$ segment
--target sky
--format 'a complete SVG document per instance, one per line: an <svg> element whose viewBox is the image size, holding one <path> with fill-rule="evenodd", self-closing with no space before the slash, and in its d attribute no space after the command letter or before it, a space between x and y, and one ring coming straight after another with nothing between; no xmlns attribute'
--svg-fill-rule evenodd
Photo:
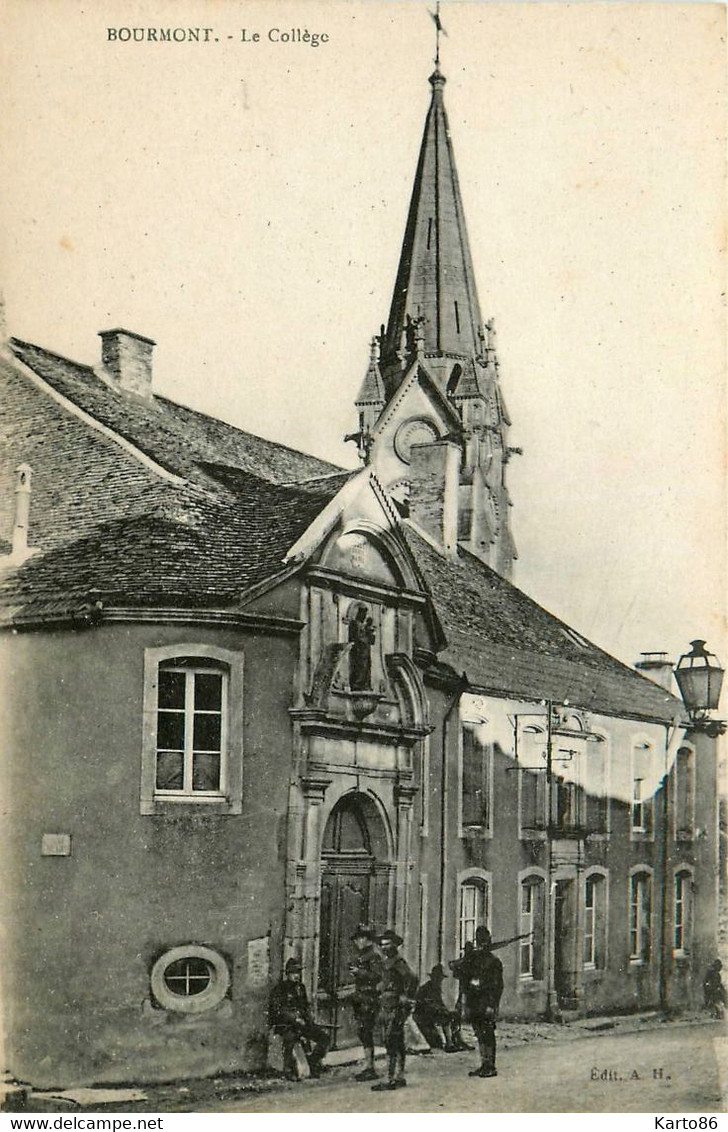
<svg viewBox="0 0 728 1132"><path fill-rule="evenodd" d="M388 313L430 87L435 34L426 3L386 0L123 1L7 0L0 16L0 156L5 174L0 270L9 333L92 365L100 359L97 331L120 325L155 339L155 390L260 434L350 467L356 465L354 447L341 439L356 426L353 402L368 362L368 342ZM673 660L697 636L728 662L725 629L725 547L724 106L723 7L709 4L504 4L473 2L442 4L445 95L484 319L495 318L503 389L513 425L509 440L524 451L508 465L519 586L604 648L629 663L643 650L667 650ZM121 42L118 28L211 28L190 42ZM296 41L307 31L328 42Z"/></svg>

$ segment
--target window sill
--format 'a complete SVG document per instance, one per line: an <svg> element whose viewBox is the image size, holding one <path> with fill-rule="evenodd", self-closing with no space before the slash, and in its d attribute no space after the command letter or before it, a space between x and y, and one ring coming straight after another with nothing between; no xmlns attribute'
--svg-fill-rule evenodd
<svg viewBox="0 0 728 1132"><path fill-rule="evenodd" d="M459 835L461 839L489 839L493 836L492 831L489 827L483 826L464 826L460 828Z"/></svg>
<svg viewBox="0 0 728 1132"><path fill-rule="evenodd" d="M207 796L203 795L199 797L164 795L160 795L142 801L141 810L142 815L162 815L177 811L182 807L183 812L210 815L233 815L242 813L242 799L233 800L225 796Z"/></svg>
<svg viewBox="0 0 728 1132"><path fill-rule="evenodd" d="M528 975L519 975L519 991L528 994L533 994L544 991L546 984L544 978L536 979Z"/></svg>
<svg viewBox="0 0 728 1132"><path fill-rule="evenodd" d="M650 960L645 958L635 957L630 957L628 962L630 970L638 970L650 966Z"/></svg>
<svg viewBox="0 0 728 1132"><path fill-rule="evenodd" d="M630 840L633 842L652 842L654 839L654 833L650 831L635 829L631 829Z"/></svg>
<svg viewBox="0 0 728 1132"><path fill-rule="evenodd" d="M522 827L519 832L519 836L520 840L545 841L547 837L547 830L535 827Z"/></svg>
<svg viewBox="0 0 728 1132"><path fill-rule="evenodd" d="M587 836L586 840L590 843L603 842L610 840L610 831L602 831L600 832L590 832Z"/></svg>

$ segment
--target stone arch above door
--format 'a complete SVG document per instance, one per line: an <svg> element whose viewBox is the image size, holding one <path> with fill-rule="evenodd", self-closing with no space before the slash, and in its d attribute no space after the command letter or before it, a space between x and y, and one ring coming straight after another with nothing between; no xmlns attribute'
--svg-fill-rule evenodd
<svg viewBox="0 0 728 1132"><path fill-rule="evenodd" d="M354 519L332 532L321 553L319 563L326 568L348 576L366 581L419 591L420 585L410 558L398 539L385 528L365 519Z"/></svg>
<svg viewBox="0 0 728 1132"><path fill-rule="evenodd" d="M346 851L330 843L333 833L333 827L342 815L356 815L356 819L364 826L364 831L368 844L368 851L379 861L388 863L392 861L394 854L392 830L385 806L381 799L370 791L344 789L337 795L334 783L327 793L326 801L330 804L323 816L321 849L322 855L328 851L339 852Z"/></svg>

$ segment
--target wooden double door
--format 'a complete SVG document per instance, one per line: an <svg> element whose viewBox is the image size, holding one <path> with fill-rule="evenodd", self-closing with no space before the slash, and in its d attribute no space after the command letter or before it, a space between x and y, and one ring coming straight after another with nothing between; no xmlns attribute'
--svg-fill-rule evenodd
<svg viewBox="0 0 728 1132"><path fill-rule="evenodd" d="M355 988L350 966L356 955L351 936L359 924L367 924L379 931L387 926L390 868L376 854L377 844L371 826L373 818L380 820L377 815L369 814L357 795L345 797L331 813L323 840L319 936L319 965L317 987L318 1021L329 1029L333 1044L338 1047L355 1044L357 1040L355 1022L350 1002Z"/></svg>

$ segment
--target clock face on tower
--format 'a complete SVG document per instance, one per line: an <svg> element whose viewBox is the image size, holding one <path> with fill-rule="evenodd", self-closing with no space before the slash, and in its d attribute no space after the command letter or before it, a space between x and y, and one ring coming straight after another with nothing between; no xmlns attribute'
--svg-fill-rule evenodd
<svg viewBox="0 0 728 1132"><path fill-rule="evenodd" d="M430 420L419 418L415 418L404 422L397 429L394 439L394 446L397 456L405 463L409 464L411 459L411 450L413 445L429 443L438 439L439 435L437 428Z"/></svg>

